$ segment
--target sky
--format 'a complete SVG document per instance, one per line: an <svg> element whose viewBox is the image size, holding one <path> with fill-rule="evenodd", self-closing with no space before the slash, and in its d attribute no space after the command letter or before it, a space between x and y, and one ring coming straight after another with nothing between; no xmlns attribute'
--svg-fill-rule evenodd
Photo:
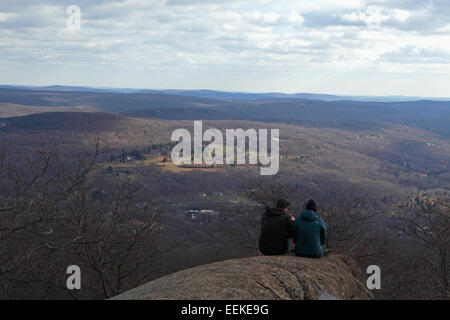
<svg viewBox="0 0 450 320"><path fill-rule="evenodd" d="M450 97L450 0L250 0L125 0L117 1L95 0L0 0L0 84L43 85L69 85L103 87L168 89L206 89L253 92L302 92L356 95L395 95L437 97ZM80 16L71 8L80 9Z"/></svg>

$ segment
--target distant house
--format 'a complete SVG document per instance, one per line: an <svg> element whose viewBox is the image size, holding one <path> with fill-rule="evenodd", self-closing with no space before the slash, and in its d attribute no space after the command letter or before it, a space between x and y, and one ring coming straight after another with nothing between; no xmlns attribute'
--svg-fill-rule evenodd
<svg viewBox="0 0 450 320"><path fill-rule="evenodd" d="M187 218L192 220L196 219L196 214L197 214L201 211L197 210L188 210L184 211L184 213Z"/></svg>
<svg viewBox="0 0 450 320"><path fill-rule="evenodd" d="M114 169L110 166L108 166L108 167L105 171L106 174L114 174Z"/></svg>
<svg viewBox="0 0 450 320"><path fill-rule="evenodd" d="M208 214L212 215L216 213L215 210L200 210L200 213L203 214Z"/></svg>
<svg viewBox="0 0 450 320"><path fill-rule="evenodd" d="M128 169L119 169L115 170L116 177L117 176L118 176L122 174L127 175L129 175L133 173L133 171Z"/></svg>
<svg viewBox="0 0 450 320"><path fill-rule="evenodd" d="M200 209L197 208L192 208L194 209L185 210L184 213L187 218L191 220L196 220L200 221L209 220L219 212L215 210L205 209L198 210Z"/></svg>
<svg viewBox="0 0 450 320"><path fill-rule="evenodd" d="M137 203L136 202L135 207L139 209L147 208L148 206L149 205L145 202L141 202L143 203Z"/></svg>

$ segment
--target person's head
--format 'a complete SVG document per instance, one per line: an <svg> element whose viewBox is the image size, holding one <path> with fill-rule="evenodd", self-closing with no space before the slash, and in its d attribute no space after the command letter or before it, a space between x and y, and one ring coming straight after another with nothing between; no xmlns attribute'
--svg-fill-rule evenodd
<svg viewBox="0 0 450 320"><path fill-rule="evenodd" d="M306 210L308 210L312 211L317 212L317 206L314 200L312 199L310 199L307 203L305 207Z"/></svg>
<svg viewBox="0 0 450 320"><path fill-rule="evenodd" d="M290 204L287 200L283 199L279 199L276 204L276 208L280 209L284 209L282 210L287 211L287 209Z"/></svg>

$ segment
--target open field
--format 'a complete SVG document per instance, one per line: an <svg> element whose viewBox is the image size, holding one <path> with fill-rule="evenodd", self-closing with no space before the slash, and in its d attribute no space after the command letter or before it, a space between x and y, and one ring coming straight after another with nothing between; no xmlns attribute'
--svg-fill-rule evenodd
<svg viewBox="0 0 450 320"><path fill-rule="evenodd" d="M98 112L99 110L92 107L84 106L62 107L44 107L40 106L40 107L35 106L21 105L9 103L0 103L0 118L14 117L46 112Z"/></svg>

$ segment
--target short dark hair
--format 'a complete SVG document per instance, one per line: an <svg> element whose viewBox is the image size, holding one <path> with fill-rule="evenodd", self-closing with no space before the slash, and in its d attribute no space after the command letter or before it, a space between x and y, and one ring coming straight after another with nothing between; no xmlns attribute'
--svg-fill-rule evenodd
<svg viewBox="0 0 450 320"><path fill-rule="evenodd" d="M290 204L287 200L283 199L279 199L276 204L276 208L283 209L287 209Z"/></svg>
<svg viewBox="0 0 450 320"><path fill-rule="evenodd" d="M307 203L305 207L306 210L310 210L316 212L317 210L317 206L314 200L312 199L310 199Z"/></svg>

